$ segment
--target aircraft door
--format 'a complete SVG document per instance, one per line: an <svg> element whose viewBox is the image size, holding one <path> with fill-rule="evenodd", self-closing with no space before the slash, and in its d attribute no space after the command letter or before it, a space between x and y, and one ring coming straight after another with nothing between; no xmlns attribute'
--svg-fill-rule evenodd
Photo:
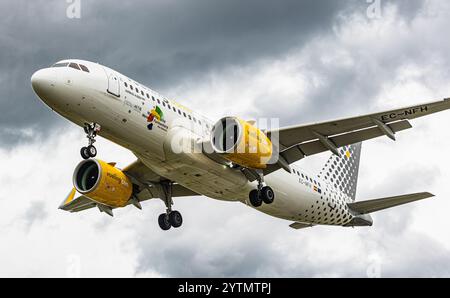
<svg viewBox="0 0 450 298"><path fill-rule="evenodd" d="M119 79L116 73L107 70L108 82L108 87L107 92L118 97L120 97L120 86Z"/></svg>

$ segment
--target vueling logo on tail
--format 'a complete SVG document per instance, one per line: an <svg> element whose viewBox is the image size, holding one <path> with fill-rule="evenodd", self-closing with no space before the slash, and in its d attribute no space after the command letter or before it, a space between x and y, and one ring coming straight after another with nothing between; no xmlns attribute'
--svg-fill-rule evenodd
<svg viewBox="0 0 450 298"><path fill-rule="evenodd" d="M153 129L153 125L155 121L164 121L164 115L161 109L157 106L156 105L154 109L152 109L147 118L147 122L149 123L147 126L148 129L151 130Z"/></svg>
<svg viewBox="0 0 450 298"><path fill-rule="evenodd" d="M350 159L351 155L351 153L348 149L345 153L345 156L348 158L346 159Z"/></svg>

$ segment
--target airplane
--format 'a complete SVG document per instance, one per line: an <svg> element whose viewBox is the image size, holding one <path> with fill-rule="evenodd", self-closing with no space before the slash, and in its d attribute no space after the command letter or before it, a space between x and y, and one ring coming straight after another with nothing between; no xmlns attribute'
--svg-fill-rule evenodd
<svg viewBox="0 0 450 298"><path fill-rule="evenodd" d="M113 217L113 210L131 205L141 210L143 201L155 198L164 201L166 211L159 215L158 223L162 231L180 227L183 222L181 213L173 209L174 198L197 196L204 196L218 200L243 203L263 213L289 221L292 228L301 229L320 225L350 227L373 226L372 213L397 206L432 197L430 193L426 192L368 200L356 200L356 193L362 141L384 136L396 141L396 133L412 128L409 120L450 109L450 99L443 100L338 120L279 128L258 128L255 121L247 121L235 116L225 117L216 121L210 119L106 66L84 60L66 59L35 72L31 78L32 88L39 98L54 111L84 129L88 144L79 151L83 159L73 173L73 188L58 208L71 213L94 208ZM131 151L138 159L124 169L117 168L116 163L97 160L97 149L94 145L97 136L103 137ZM311 174L293 164L303 159L324 152L331 152L320 173Z"/></svg>

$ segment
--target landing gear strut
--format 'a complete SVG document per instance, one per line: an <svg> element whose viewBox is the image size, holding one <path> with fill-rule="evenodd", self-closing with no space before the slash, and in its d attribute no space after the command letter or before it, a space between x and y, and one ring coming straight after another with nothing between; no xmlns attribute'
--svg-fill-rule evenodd
<svg viewBox="0 0 450 298"><path fill-rule="evenodd" d="M262 174L263 173L258 173L258 184L257 189L252 190L249 194L249 199L252 206L256 207L256 208L261 206L263 202L267 204L271 204L274 202L275 196L274 192L271 187L267 186L264 186L264 178Z"/></svg>
<svg viewBox="0 0 450 298"><path fill-rule="evenodd" d="M161 198L164 202L166 206L166 213L161 214L158 218L158 222L161 229L166 231L172 227L177 228L181 227L183 220L181 213L172 209L173 202L172 197L172 189L173 183L170 181L164 181L160 183L160 187Z"/></svg>
<svg viewBox="0 0 450 298"><path fill-rule="evenodd" d="M99 124L95 123L90 124L86 123L85 122L84 129L85 133L87 134L88 142L88 146L86 147L81 148L80 152L83 159L85 159L94 158L97 154L97 149L92 145L96 142L95 138L100 130L101 128Z"/></svg>

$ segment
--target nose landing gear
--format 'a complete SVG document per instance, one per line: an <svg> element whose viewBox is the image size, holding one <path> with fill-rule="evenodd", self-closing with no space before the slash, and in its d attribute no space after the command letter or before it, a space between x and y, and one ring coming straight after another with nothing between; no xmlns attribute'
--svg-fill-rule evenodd
<svg viewBox="0 0 450 298"><path fill-rule="evenodd" d="M85 133L87 134L88 142L88 146L86 147L81 148L80 153L83 159L85 159L94 158L97 154L97 149L92 145L96 142L95 137L96 137L98 132L101 130L101 126L99 124L95 123L90 124L86 123L85 122L84 129Z"/></svg>

